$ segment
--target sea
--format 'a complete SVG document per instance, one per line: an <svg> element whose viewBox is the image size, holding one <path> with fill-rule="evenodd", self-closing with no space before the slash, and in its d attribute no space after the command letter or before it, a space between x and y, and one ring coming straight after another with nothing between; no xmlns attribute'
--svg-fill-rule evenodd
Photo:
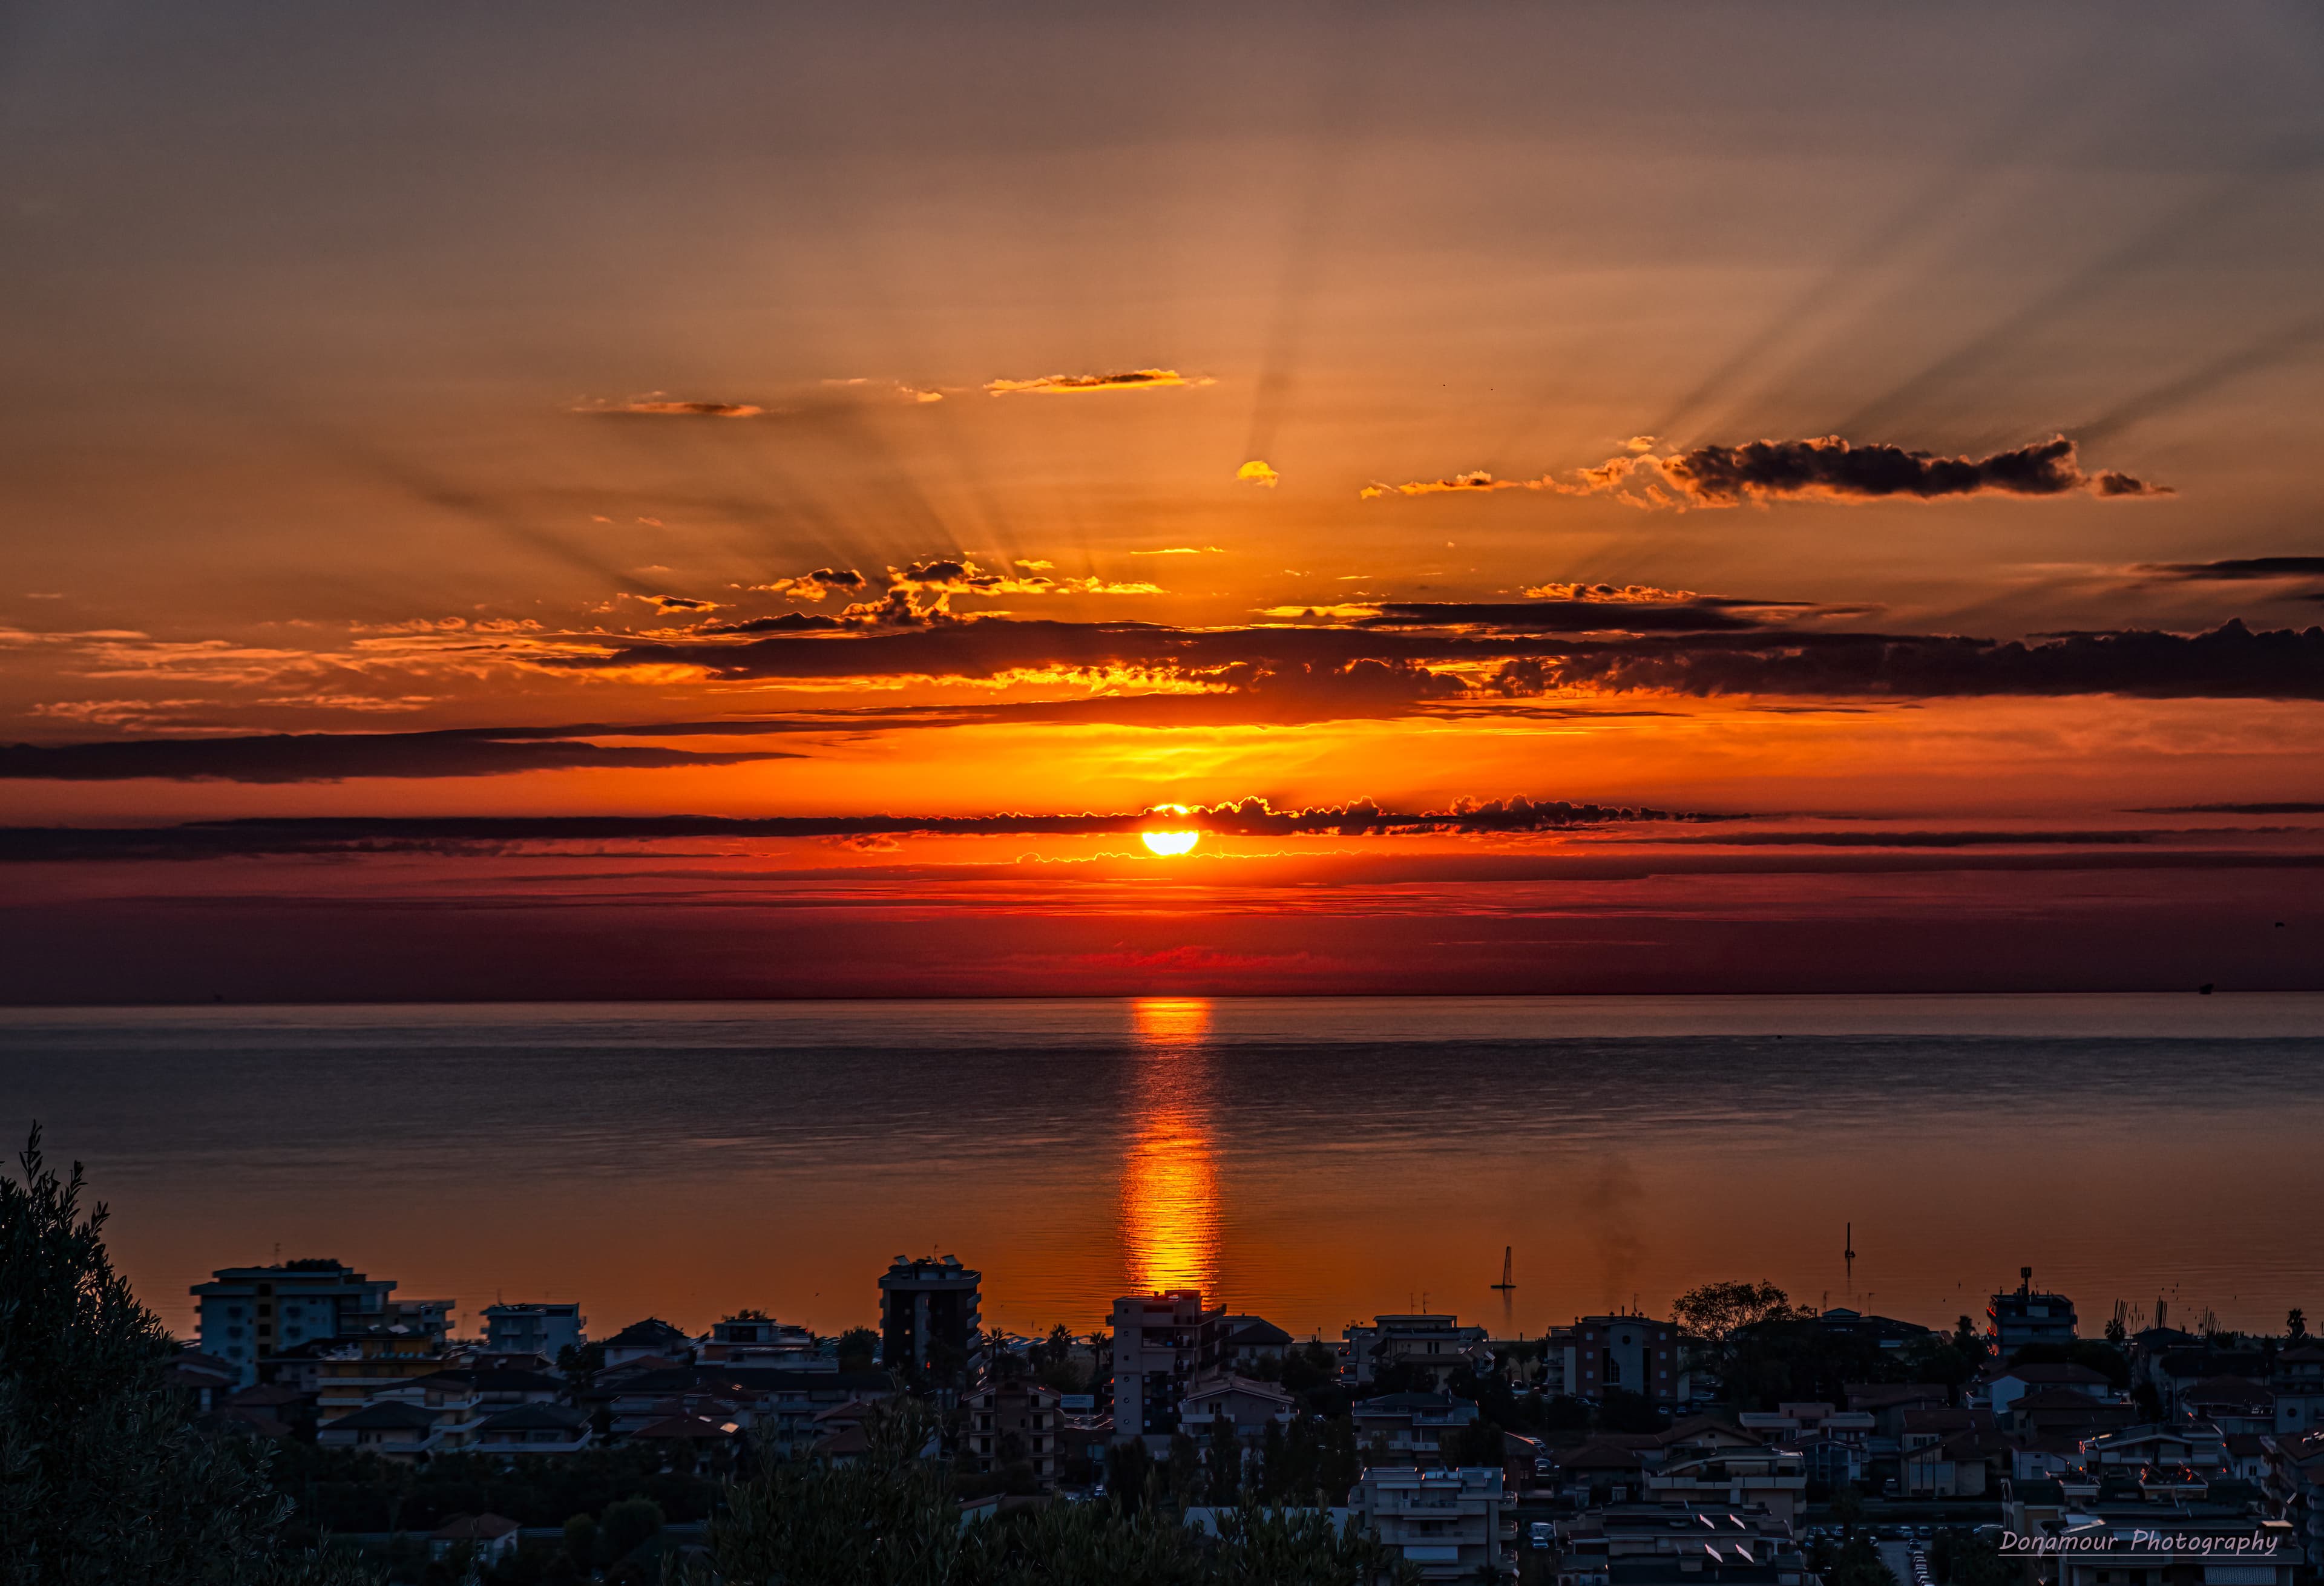
<svg viewBox="0 0 2324 1586"><path fill-rule="evenodd" d="M952 1254L982 1273L986 1323L1022 1332L1102 1327L1116 1295L1183 1286L1307 1337L1387 1311L1450 1311L1512 1338L1611 1310L1665 1314L1675 1294L1712 1279L1772 1280L1797 1300L1950 1327L2022 1275L2074 1299L2087 1336L2109 1318L2281 1329L2290 1306L2324 1307L2324 996L2095 996L1202 999L0 1010L0 1127L83 1167L116 1265L171 1327L191 1327L189 1287L217 1268L324 1256L397 1283L399 1297L452 1299L462 1332L493 1301L578 1300L599 1336L651 1314L695 1330L746 1305L828 1332L875 1320L878 1276L897 1255Z"/></svg>

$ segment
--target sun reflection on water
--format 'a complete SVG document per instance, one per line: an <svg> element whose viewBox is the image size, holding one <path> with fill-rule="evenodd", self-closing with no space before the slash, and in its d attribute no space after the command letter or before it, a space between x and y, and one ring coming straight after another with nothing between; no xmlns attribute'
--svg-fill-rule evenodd
<svg viewBox="0 0 2324 1586"><path fill-rule="evenodd" d="M1213 1136L1213 1055L1208 1041L1212 1005L1204 999L1142 999L1132 1003L1135 1068L1130 1083L1130 1129L1121 1182L1122 1249L1127 1278L1134 1288L1148 1291L1193 1287L1216 1292L1219 1211Z"/></svg>

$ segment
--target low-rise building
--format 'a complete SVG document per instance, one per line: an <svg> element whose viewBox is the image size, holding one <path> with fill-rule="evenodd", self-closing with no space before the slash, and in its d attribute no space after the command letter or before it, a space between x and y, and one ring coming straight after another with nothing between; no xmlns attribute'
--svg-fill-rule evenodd
<svg viewBox="0 0 2324 1586"><path fill-rule="evenodd" d="M1499 1467L1442 1470L1383 1465L1366 1470L1351 1495L1356 1524L1366 1533L1395 1550L1426 1580L1480 1579L1489 1570L1514 1568L1513 1528L1505 1517L1508 1498L1504 1472Z"/></svg>
<svg viewBox="0 0 2324 1586"><path fill-rule="evenodd" d="M694 1341L680 1329L657 1317L649 1317L620 1330L604 1342L604 1365L610 1369L643 1359L663 1359L691 1361Z"/></svg>
<svg viewBox="0 0 2324 1586"><path fill-rule="evenodd" d="M1182 1404L1181 1428L1196 1438L1216 1435L1222 1424L1232 1427L1240 1438L1255 1443L1262 1439L1269 1424L1287 1427L1298 1414L1298 1401L1274 1383L1228 1374L1209 1379L1189 1388Z"/></svg>
<svg viewBox="0 0 2324 1586"><path fill-rule="evenodd" d="M566 1349L578 1349L586 1341L586 1321L576 1302L530 1302L495 1305L484 1308L486 1349L496 1352L536 1355L555 1363Z"/></svg>
<svg viewBox="0 0 2324 1586"><path fill-rule="evenodd" d="M1666 1411L1682 1402L1687 1387L1675 1326L1644 1316L1602 1315L1580 1317L1571 1326L1552 1329L1546 1349L1554 1359L1551 1375L1563 1395L1599 1403L1609 1388L1637 1394Z"/></svg>
<svg viewBox="0 0 2324 1586"><path fill-rule="evenodd" d="M1447 1442L1481 1418L1476 1404L1442 1393L1398 1393L1377 1396L1353 1403L1350 1410L1360 1447L1371 1457L1389 1462L1434 1463L1443 1457Z"/></svg>
<svg viewBox="0 0 2324 1586"><path fill-rule="evenodd" d="M416 1335L379 1332L323 1347L308 1364L314 1385L319 1425L325 1426L383 1397L393 1397L401 1389L446 1369L450 1360L437 1341Z"/></svg>
<svg viewBox="0 0 2324 1586"><path fill-rule="evenodd" d="M2270 1513L2290 1524L2306 1566L2311 1571L2324 1570L2324 1429L2313 1429L2301 1433L2271 1434L2262 1440L2269 1461L2264 1490Z"/></svg>
<svg viewBox="0 0 2324 1586"><path fill-rule="evenodd" d="M1774 1569L1782 1586L1802 1586L1808 1566L1789 1524L1757 1506L1701 1506L1621 1503L1584 1511L1556 1525L1557 1556L1555 1578L1560 1586L1609 1586L1618 1576L1627 1581L1640 1579L1638 1566L1650 1561L1667 1565L1689 1584L1702 1572L1725 1566L1765 1566Z"/></svg>
<svg viewBox="0 0 2324 1586"><path fill-rule="evenodd" d="M706 1364L741 1365L792 1370L837 1370L837 1356L820 1353L814 1334L803 1325L780 1323L759 1311L746 1310L716 1322L696 1352L698 1360Z"/></svg>
<svg viewBox="0 0 2324 1586"><path fill-rule="evenodd" d="M507 1458L565 1455L580 1452L593 1445L595 1440L590 1415L576 1407L554 1403L522 1403L510 1406L486 1414L475 1424L472 1446L476 1452Z"/></svg>
<svg viewBox="0 0 2324 1586"><path fill-rule="evenodd" d="M402 1400L384 1400L346 1413L318 1428L317 1445L373 1454L396 1462L418 1464L432 1455L440 1445L438 1412Z"/></svg>
<svg viewBox="0 0 2324 1586"><path fill-rule="evenodd" d="M1288 1332L1259 1316L1225 1314L1220 1317L1221 1342L1221 1365L1231 1369L1242 1369L1267 1362L1280 1363L1296 1344Z"/></svg>
<svg viewBox="0 0 2324 1586"><path fill-rule="evenodd" d="M1982 1378L1973 1397L1980 1399L1997 1415L2006 1415L2019 1397L2038 1390L2063 1390L2077 1393L2093 1401L2107 1401L2114 1397L2108 1378L2092 1368L2070 1362L1996 1366Z"/></svg>
<svg viewBox="0 0 2324 1586"><path fill-rule="evenodd" d="M2297 1434L2324 1425L2324 1344L2310 1341L2291 1344L2278 1352L2269 1384L2276 1393L2277 1432Z"/></svg>
<svg viewBox="0 0 2324 1586"><path fill-rule="evenodd" d="M475 1565L489 1568L516 1552L521 1531L517 1522L502 1516L488 1514L475 1516L456 1516L431 1534L427 1542L430 1560L447 1560L464 1547Z"/></svg>
<svg viewBox="0 0 2324 1586"><path fill-rule="evenodd" d="M1644 1483L1647 1496L1655 1501L1681 1503L1702 1507L1757 1505L1788 1525L1803 1503L1806 1480L1804 1462L1797 1451L1764 1447L1731 1449L1665 1460L1660 1468L1646 1472Z"/></svg>
<svg viewBox="0 0 2324 1586"><path fill-rule="evenodd" d="M709 1409L713 1400L739 1413L728 1415L749 1426L755 1441L773 1453L787 1453L809 1445L822 1434L814 1424L817 1414L853 1399L881 1400L896 1392L896 1381L886 1372L786 1371L751 1368L687 1366L659 1368L593 1390L584 1400L607 1408L615 1437L626 1437L674 1413L673 1404L693 1414Z"/></svg>
<svg viewBox="0 0 2324 1586"><path fill-rule="evenodd" d="M2181 1418L2190 1423L2209 1423L2225 1434L2273 1433L2278 1430L2275 1391L2266 1384L2244 1377L2224 1376L2207 1379L2190 1386L2177 1397Z"/></svg>
<svg viewBox="0 0 2324 1586"><path fill-rule="evenodd" d="M1377 1315L1370 1325L1349 1324L1337 1352L1341 1385L1357 1388L1372 1385L1385 1368L1393 1366L1425 1371L1440 1389L1456 1371L1466 1369L1480 1376L1490 1370L1495 1363L1488 1330L1480 1325L1463 1325L1452 1314L1422 1313Z"/></svg>
<svg viewBox="0 0 2324 1586"><path fill-rule="evenodd" d="M2224 1436L2211 1425L2144 1425L2098 1434L2082 1441L2080 1468L2062 1483L2068 1498L2083 1501L2093 1499L2109 1484L2131 1485L2149 1498L2163 1501L2190 1493L2199 1497L2228 1471Z"/></svg>
<svg viewBox="0 0 2324 1586"><path fill-rule="evenodd" d="M987 1380L963 1400L966 1418L965 1443L976 1470L991 1473L1019 1462L1029 1465L1037 1480L1046 1486L1055 1480L1062 1462L1061 1434L1064 1423L1057 1391L1040 1383L1024 1380L1002 1383Z"/></svg>
<svg viewBox="0 0 2324 1586"><path fill-rule="evenodd" d="M1987 1311L1987 1340L1996 1358L2006 1361L2025 1344L2068 1344L2078 1337L2074 1303L2062 1295L2034 1289L2032 1285L2033 1268L2021 1268L2021 1286L2016 1291L1997 1292L1991 1296Z"/></svg>

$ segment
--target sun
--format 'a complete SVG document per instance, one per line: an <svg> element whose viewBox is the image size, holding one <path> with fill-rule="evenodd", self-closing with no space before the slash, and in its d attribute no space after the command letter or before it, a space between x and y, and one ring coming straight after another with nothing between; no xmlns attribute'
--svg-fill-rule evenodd
<svg viewBox="0 0 2324 1586"><path fill-rule="evenodd" d="M1157 855L1170 856L1185 854L1195 846L1202 834L1199 830L1176 830L1173 831L1149 831L1139 834L1147 848Z"/></svg>

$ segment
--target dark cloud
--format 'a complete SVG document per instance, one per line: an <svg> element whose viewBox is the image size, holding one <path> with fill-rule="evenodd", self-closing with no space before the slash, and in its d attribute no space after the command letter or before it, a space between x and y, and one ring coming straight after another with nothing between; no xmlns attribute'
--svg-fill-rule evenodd
<svg viewBox="0 0 2324 1586"><path fill-rule="evenodd" d="M1919 831L1843 830L1816 831L1757 831L1663 839L1673 843L1743 846L1794 846L1846 848L1941 849L1996 846L2115 846L2144 844L2175 834L2121 829L2064 831L1988 830Z"/></svg>
<svg viewBox="0 0 2324 1586"><path fill-rule="evenodd" d="M1277 811L1261 798L1178 810L1038 815L1019 813L921 816L881 814L752 817L692 816L602 816L323 817L229 820L149 828L0 828L0 862L182 859L505 848L526 844L875 837L908 835L1123 835L1167 827L1241 836L1369 835L1394 833L1536 833L1634 823L1687 822L1729 817L1519 797L1489 801L1461 800L1446 810L1399 812L1364 799L1340 806Z"/></svg>
<svg viewBox="0 0 2324 1586"><path fill-rule="evenodd" d="M779 578L769 584L752 587L763 591L818 603L833 591L853 595L869 588L872 581L858 570L825 567L794 577Z"/></svg>
<svg viewBox="0 0 2324 1586"><path fill-rule="evenodd" d="M2324 556L2287 555L2224 559L2206 562L2141 564L2135 570L2144 575L2186 581L2250 581L2324 576Z"/></svg>
<svg viewBox="0 0 2324 1586"><path fill-rule="evenodd" d="M651 396L622 401L586 404L573 410L588 416L741 419L763 416L767 410L761 405L746 402L672 399L657 392Z"/></svg>
<svg viewBox="0 0 2324 1586"><path fill-rule="evenodd" d="M2144 807L2133 812L2144 814L2223 814L2256 816L2324 815L2324 802L2306 801L2246 803L2204 803L2162 807Z"/></svg>
<svg viewBox="0 0 2324 1586"><path fill-rule="evenodd" d="M1797 440L1762 440L1738 447L1703 446L1663 461L1664 476L1701 503L1731 503L1756 497L1812 497L1840 500L1933 499L1989 493L2049 497L2085 490L2107 497L2167 494L2169 490L2119 473L2084 474L2073 441L2063 437L1979 457L1945 457L1884 444L1856 445L1838 436Z"/></svg>
<svg viewBox="0 0 2324 1586"><path fill-rule="evenodd" d="M1693 695L1739 694L1843 696L2048 696L2116 694L2154 697L2324 698L2324 629L2255 632L2232 620L2217 630L2190 636L2154 632L2072 633L2029 643L1948 637L1906 638L1835 635L1780 647L1711 649L1697 641L1656 645L1651 640L1568 657L1543 669L1544 680L1562 686L1664 690Z"/></svg>
<svg viewBox="0 0 2324 1586"><path fill-rule="evenodd" d="M2117 471L2084 472L2073 441L2061 436L1978 458L1940 456L1884 443L1860 444L1832 435L1802 439L1763 439L1738 446L1705 445L1666 457L1630 451L1562 478L1552 473L1530 479L1508 479L1480 471L1391 484L1374 481L1359 491L1360 499L1526 492L1572 496L1608 496L1635 507L1655 510L1732 506L1748 501L1787 499L1849 503L1897 499L1928 500L1991 494L2043 497L2085 492L2107 499L2172 494L2170 489Z"/></svg>
<svg viewBox="0 0 2324 1586"><path fill-rule="evenodd" d="M642 745L602 745L563 735L572 729L490 728L388 733L298 733L208 738L145 739L49 745L0 744L0 779L104 781L145 779L277 783L340 780L352 778L429 779L583 769L654 769L731 764L798 756L779 750L704 752Z"/></svg>
<svg viewBox="0 0 2324 1586"><path fill-rule="evenodd" d="M1683 601L1542 600L1516 603L1448 603L1403 602L1371 603L1377 615L1358 620L1358 626L1371 628L1464 627L1545 632L1733 631L1765 626L1775 613L1796 612L1803 607L1697 597Z"/></svg>
<svg viewBox="0 0 2324 1586"><path fill-rule="evenodd" d="M793 611L774 616L732 622L702 624L696 631L704 634L718 636L834 631L846 629L849 624L835 617Z"/></svg>
<svg viewBox="0 0 2324 1586"><path fill-rule="evenodd" d="M2237 620L2198 635L2139 631L2070 633L2004 643L1985 638L1749 627L1607 636L1602 618L1578 638L1545 632L1428 632L1355 625L1180 629L1152 624L984 620L848 637L770 633L743 643L637 642L612 654L551 658L540 665L594 670L643 665L693 666L718 678L927 678L979 680L1045 669L1210 687L1229 693L1304 687L1323 703L1333 690L1358 694L1381 675L1354 669L1366 660L1396 669L1421 700L1457 698L1444 680L1465 674L1475 699L1572 688L1811 696L2128 694L2159 697L2324 698L2324 629L2253 631Z"/></svg>

